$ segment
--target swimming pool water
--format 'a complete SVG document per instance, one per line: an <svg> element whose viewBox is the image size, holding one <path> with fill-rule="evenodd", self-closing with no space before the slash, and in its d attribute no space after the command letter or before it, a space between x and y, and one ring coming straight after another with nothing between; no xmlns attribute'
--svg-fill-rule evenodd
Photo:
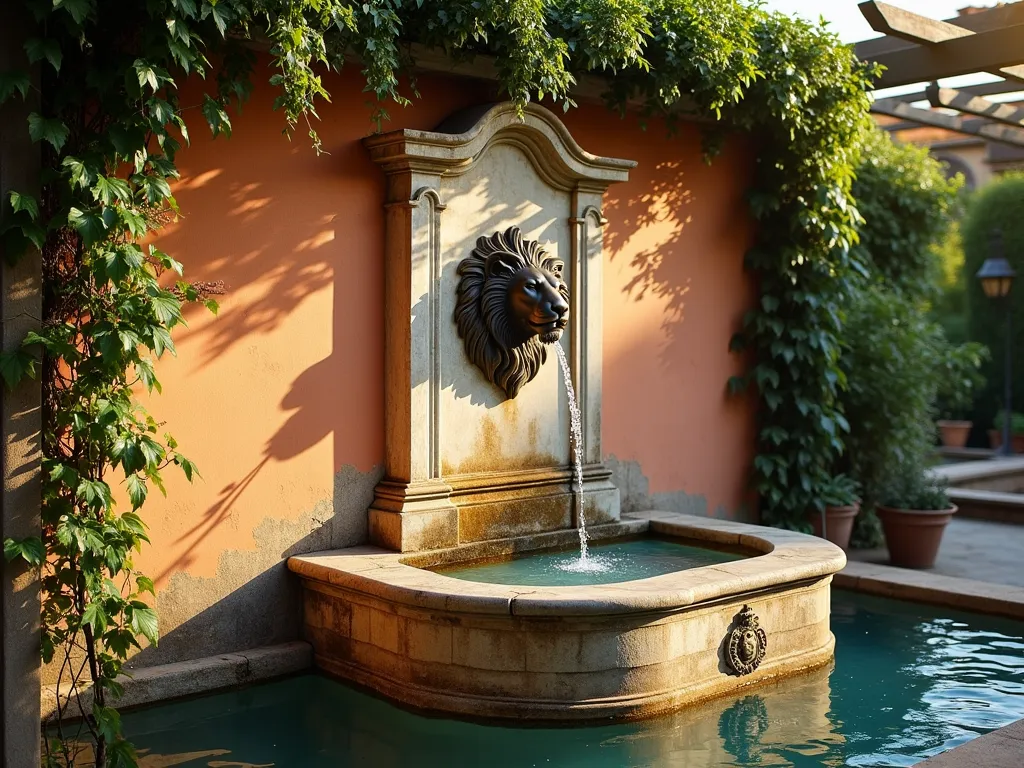
<svg viewBox="0 0 1024 768"><path fill-rule="evenodd" d="M536 552L504 561L457 565L435 569L440 574L464 580L500 584L538 586L569 586L603 584L642 579L683 570L738 560L744 556L659 539L647 538L606 544L594 543L589 546L588 568L579 570L579 549Z"/></svg>
<svg viewBox="0 0 1024 768"><path fill-rule="evenodd" d="M630 768L642 766L684 768L813 767L905 767L1024 716L1024 623L1009 621L834 591L832 627L837 639L836 666L656 719L623 724L560 728L470 723L415 714L338 682L312 674L125 714L125 732L144 751L142 766L322 768L348 766L380 768L485 766L491 768L546 766L557 768Z"/></svg>

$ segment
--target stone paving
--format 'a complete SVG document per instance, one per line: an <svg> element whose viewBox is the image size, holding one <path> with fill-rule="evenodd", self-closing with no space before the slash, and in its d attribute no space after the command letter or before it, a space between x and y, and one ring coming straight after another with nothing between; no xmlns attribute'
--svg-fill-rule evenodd
<svg viewBox="0 0 1024 768"><path fill-rule="evenodd" d="M928 572L949 576L971 579L999 584L1024 587L1024 525L1017 525L954 517L946 530L935 567ZM852 551L849 555L851 560L882 564L888 564L888 554L885 549Z"/></svg>

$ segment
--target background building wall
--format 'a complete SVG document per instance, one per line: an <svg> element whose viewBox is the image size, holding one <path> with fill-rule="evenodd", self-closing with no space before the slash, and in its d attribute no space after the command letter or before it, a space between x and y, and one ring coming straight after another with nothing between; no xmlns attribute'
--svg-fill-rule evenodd
<svg viewBox="0 0 1024 768"><path fill-rule="evenodd" d="M164 663L293 639L298 633L299 600L282 562L290 554L354 545L366 540L366 511L383 462L383 176L359 142L374 129L355 70L326 79L333 103L321 107L318 127L327 155L317 158L300 130L291 142L281 135L282 117L270 108L276 92L259 82L228 140L208 140L197 120L191 127L193 144L177 158L182 177L174 190L183 217L159 236L160 247L185 263L187 279L225 282L217 318L194 306L187 311L189 327L176 334L179 357L162 360L158 368L165 392L147 404L203 474L193 486L169 476L167 500L152 497L145 510L152 541L139 563L157 582L162 641L136 658L136 665ZM585 106L561 116L584 150L639 161L628 183L611 188L607 201L603 439L628 509L661 506L723 516L750 515L747 481L754 442L753 401L727 398L725 383L743 362L728 352L728 342L756 293L741 264L752 234L744 197L752 164L751 153L736 141L710 167L702 162L698 129L685 124L674 138L658 123L643 131L635 118L620 119L600 106ZM456 109L498 99L492 84L425 76L417 83L422 96L406 109L394 107L384 129L431 128ZM189 84L182 102L201 104L201 83Z"/></svg>

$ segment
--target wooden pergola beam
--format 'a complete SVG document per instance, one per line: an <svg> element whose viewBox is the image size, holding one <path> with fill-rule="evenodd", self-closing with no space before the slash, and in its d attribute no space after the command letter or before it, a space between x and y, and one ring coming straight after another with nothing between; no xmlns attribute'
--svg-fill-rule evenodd
<svg viewBox="0 0 1024 768"><path fill-rule="evenodd" d="M959 92L981 97L1015 92L1024 90L1024 84L1018 81L1003 80L996 82L959 87ZM920 101L927 101L929 98L927 90L923 90L911 93L898 95L900 100L910 103Z"/></svg>
<svg viewBox="0 0 1024 768"><path fill-rule="evenodd" d="M874 30L887 36L904 40L913 43L938 43L969 36L975 33L962 27L943 21L934 20L876 0L869 0L858 5L864 18Z"/></svg>
<svg viewBox="0 0 1024 768"><path fill-rule="evenodd" d="M1024 4L1019 2L987 10L944 20L945 24L961 28L974 33L988 32L1002 27L1024 24ZM901 34L890 33L872 26L875 31L883 32L886 36L862 41L856 44L857 56L863 60L873 60L876 56L907 48L922 42L918 40L907 41ZM862 3L858 6L864 16L864 7L867 3ZM870 24L870 19L866 17Z"/></svg>
<svg viewBox="0 0 1024 768"><path fill-rule="evenodd" d="M902 121L891 123L879 124L879 127L888 132L897 132L906 130L910 130L921 127L920 124L913 122L900 120Z"/></svg>
<svg viewBox="0 0 1024 768"><path fill-rule="evenodd" d="M935 127L962 134L975 135L1017 147L1024 147L1024 130L1018 128L973 120L913 107L898 99L881 99L874 102L871 107L872 112L889 116L931 127Z"/></svg>
<svg viewBox="0 0 1024 768"><path fill-rule="evenodd" d="M886 66L887 70L876 84L877 89L982 71L987 71L1005 78L1024 82L1024 52L1018 44L1024 34L1024 9L1010 6L959 18L954 21L973 19L978 31L967 29L965 25L931 19L876 0L870 0L859 5L862 14L875 31L883 32L887 37L856 44L855 52L859 59L877 62ZM900 40L907 41L909 45L900 44Z"/></svg>
<svg viewBox="0 0 1024 768"><path fill-rule="evenodd" d="M895 52L876 58L877 62L885 66L886 70L875 84L875 88L885 88L985 71L1002 70L1024 63L1024 27L1016 26L960 38L941 43L917 47L913 49ZM1024 75L1024 68L1018 67L1011 72Z"/></svg>
<svg viewBox="0 0 1024 768"><path fill-rule="evenodd" d="M928 100L932 107L951 109L960 112L986 118L995 122L1020 128L1024 128L1024 110L1007 104L1001 104L951 88L942 88L933 83L927 90Z"/></svg>

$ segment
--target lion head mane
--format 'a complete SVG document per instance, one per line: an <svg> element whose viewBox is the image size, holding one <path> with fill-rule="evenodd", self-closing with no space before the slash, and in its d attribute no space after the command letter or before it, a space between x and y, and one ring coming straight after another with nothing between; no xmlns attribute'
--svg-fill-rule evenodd
<svg viewBox="0 0 1024 768"><path fill-rule="evenodd" d="M509 398L514 398L525 384L535 377L546 358L545 344L557 343L567 323L569 304L568 288L562 278L563 262L548 255L537 241L524 240L519 227L511 227L505 231L479 238L472 254L461 262L457 270L460 277L455 312L457 327L470 360L479 367L490 381L502 389Z"/></svg>

